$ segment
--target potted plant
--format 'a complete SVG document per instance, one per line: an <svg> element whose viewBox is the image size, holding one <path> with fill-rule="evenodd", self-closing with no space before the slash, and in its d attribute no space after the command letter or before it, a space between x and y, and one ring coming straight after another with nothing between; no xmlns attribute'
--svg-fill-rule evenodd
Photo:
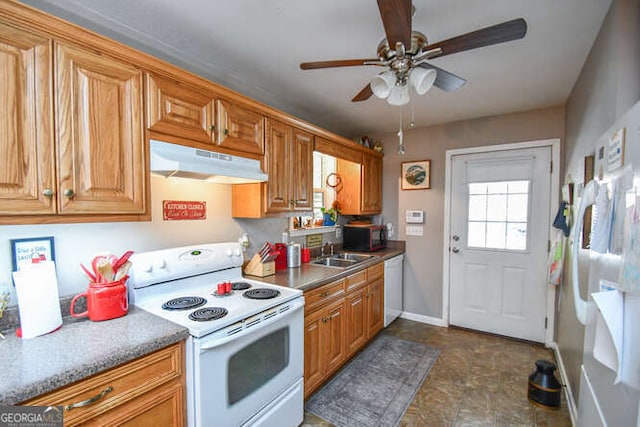
<svg viewBox="0 0 640 427"><path fill-rule="evenodd" d="M336 224L337 219L340 212L340 206L338 201L333 201L331 208L321 208L321 212L323 213L323 226L332 226Z"/></svg>

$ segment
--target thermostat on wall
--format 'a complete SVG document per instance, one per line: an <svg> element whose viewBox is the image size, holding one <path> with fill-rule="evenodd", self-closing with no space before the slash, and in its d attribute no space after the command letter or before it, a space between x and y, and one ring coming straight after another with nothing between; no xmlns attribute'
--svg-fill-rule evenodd
<svg viewBox="0 0 640 427"><path fill-rule="evenodd" d="M420 210L406 210L406 223L424 223L424 211Z"/></svg>

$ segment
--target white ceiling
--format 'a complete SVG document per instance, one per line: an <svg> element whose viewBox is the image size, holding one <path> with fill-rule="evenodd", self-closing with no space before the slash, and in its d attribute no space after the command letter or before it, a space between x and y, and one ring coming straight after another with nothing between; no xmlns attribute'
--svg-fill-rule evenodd
<svg viewBox="0 0 640 427"><path fill-rule="evenodd" d="M375 57L377 45L385 35L375 0L134 0L23 0L27 3L144 50L281 110L346 136L397 131L400 109L374 97L365 102L353 103L349 100L381 70L377 67L369 66L302 71L298 64L310 61ZM566 102L611 2L605 0L414 0L413 29L423 32L431 43L523 16L529 27L524 39L434 59L432 63L466 79L468 83L456 92L445 93L435 87L422 97L412 93L411 104L402 108L405 124L413 112L417 127L459 120L561 105Z"/></svg>

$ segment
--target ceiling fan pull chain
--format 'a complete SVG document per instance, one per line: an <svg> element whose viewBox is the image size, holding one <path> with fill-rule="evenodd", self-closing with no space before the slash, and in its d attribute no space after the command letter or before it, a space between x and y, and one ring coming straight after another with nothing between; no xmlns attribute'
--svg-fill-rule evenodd
<svg viewBox="0 0 640 427"><path fill-rule="evenodd" d="M403 144L403 139L402 118L402 108L400 108L400 123L399 130L397 134L399 139L398 154L401 155L405 154L406 150Z"/></svg>

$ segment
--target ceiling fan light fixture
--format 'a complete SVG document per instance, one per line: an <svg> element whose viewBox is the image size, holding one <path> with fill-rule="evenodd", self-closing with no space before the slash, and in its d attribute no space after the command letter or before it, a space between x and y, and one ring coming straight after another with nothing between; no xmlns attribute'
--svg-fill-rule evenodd
<svg viewBox="0 0 640 427"><path fill-rule="evenodd" d="M435 81L437 74L436 70L432 69L427 69L420 67L412 69L409 77L409 81L418 95L422 95L429 91L433 85Z"/></svg>
<svg viewBox="0 0 640 427"><path fill-rule="evenodd" d="M396 80L395 74L391 71L386 71L379 74L372 79L370 83L371 89L375 96L381 99L384 99L388 97L395 86Z"/></svg>
<svg viewBox="0 0 640 427"><path fill-rule="evenodd" d="M396 85L392 88L388 98L387 97L387 101L390 105L399 106L408 104L410 100L409 87L406 83L403 85Z"/></svg>

